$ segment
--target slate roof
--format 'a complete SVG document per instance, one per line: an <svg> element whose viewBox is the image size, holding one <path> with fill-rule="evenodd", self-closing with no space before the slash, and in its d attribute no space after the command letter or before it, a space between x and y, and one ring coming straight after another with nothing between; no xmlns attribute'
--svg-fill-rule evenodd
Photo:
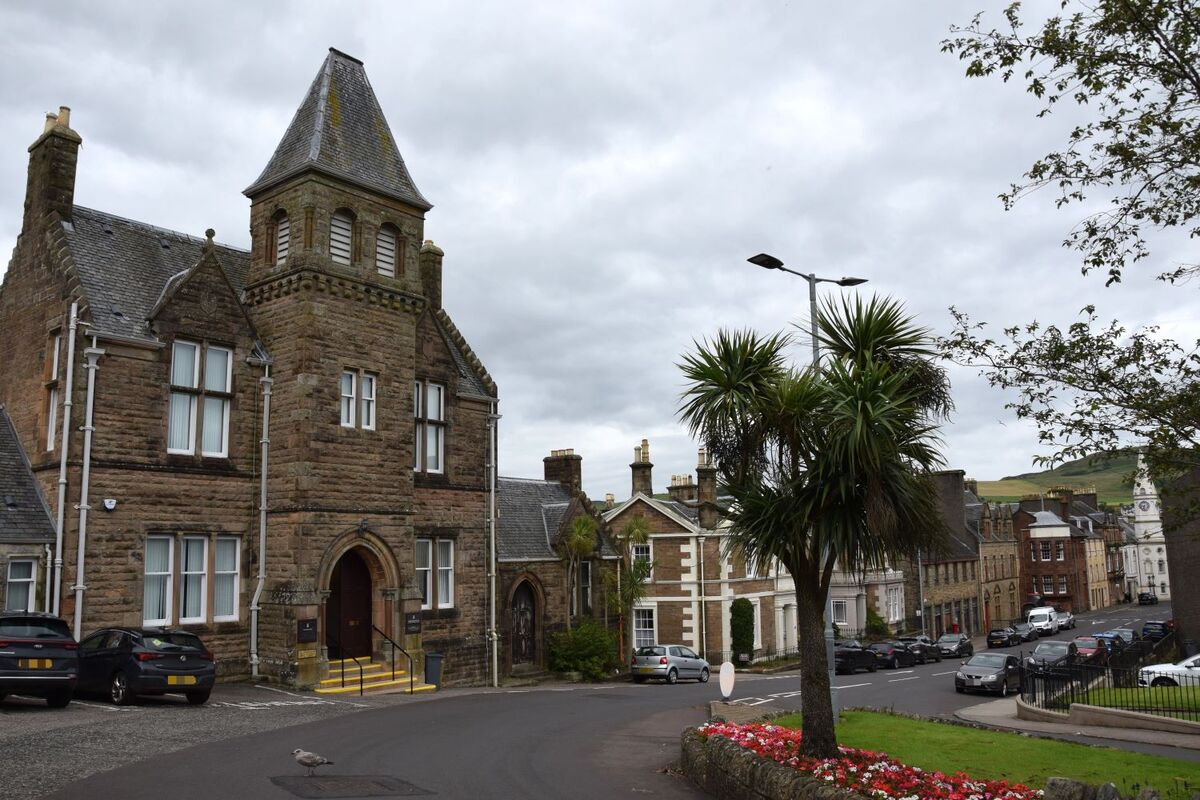
<svg viewBox="0 0 1200 800"><path fill-rule="evenodd" d="M465 342L443 309L439 309L434 317L436 325L453 358L460 377L459 393L481 399L495 399L497 390L480 363L478 371L475 369L460 343L465 347Z"/></svg>
<svg viewBox="0 0 1200 800"><path fill-rule="evenodd" d="M571 502L571 493L559 482L533 479L498 477L497 556L502 561L510 560L559 559L551 543Z"/></svg>
<svg viewBox="0 0 1200 800"><path fill-rule="evenodd" d="M262 174L244 193L249 196L311 169L400 200L422 210L429 210L432 206L417 189L400 154L361 61L330 47L329 54Z"/></svg>
<svg viewBox="0 0 1200 800"><path fill-rule="evenodd" d="M154 341L155 337L149 331L146 320L172 278L191 268L200 260L206 240L87 208L75 206L71 220L62 223L79 278L90 306L94 333ZM218 244L215 253L235 290L239 291L244 287L250 256L249 251Z"/></svg>
<svg viewBox="0 0 1200 800"><path fill-rule="evenodd" d="M54 529L49 509L40 491L6 410L0 405L0 541L50 542L54 540Z"/></svg>

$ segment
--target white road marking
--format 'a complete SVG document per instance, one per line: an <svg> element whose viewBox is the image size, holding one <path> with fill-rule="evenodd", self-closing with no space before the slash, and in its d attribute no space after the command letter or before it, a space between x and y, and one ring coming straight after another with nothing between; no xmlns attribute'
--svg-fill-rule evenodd
<svg viewBox="0 0 1200 800"><path fill-rule="evenodd" d="M73 699L72 703L91 708L99 708L108 711L120 712L125 711L135 711L138 709L125 707L119 707L108 705L87 702L75 699Z"/></svg>
<svg viewBox="0 0 1200 800"><path fill-rule="evenodd" d="M865 683L851 684L850 685L836 686L831 688L838 689L846 689L872 685L869 681Z"/></svg>
<svg viewBox="0 0 1200 800"><path fill-rule="evenodd" d="M932 674L936 677L953 674L957 671L955 669L950 671L946 671Z"/></svg>
<svg viewBox="0 0 1200 800"><path fill-rule="evenodd" d="M910 669L908 670L901 670L893 672L892 674L899 675L906 674L910 674L914 672L914 670Z"/></svg>
<svg viewBox="0 0 1200 800"><path fill-rule="evenodd" d="M291 692L275 687L260 684L256 684L255 688L262 689L297 698L306 700L317 699L324 703L337 704L345 704L363 708L369 708L369 705L346 700L341 700L330 697L315 698L311 695L302 694Z"/></svg>
<svg viewBox="0 0 1200 800"><path fill-rule="evenodd" d="M897 682L913 680L921 678L919 676L913 676L911 677L895 679L891 679L888 681L889 683L893 682Z"/></svg>
<svg viewBox="0 0 1200 800"><path fill-rule="evenodd" d="M799 690L794 691L777 693L770 694L769 697L774 698L789 698L799 696L801 695L801 691Z"/></svg>
<svg viewBox="0 0 1200 800"><path fill-rule="evenodd" d="M527 689L520 689L518 690L508 690L507 694L508 693L528 693L531 691Z"/></svg>

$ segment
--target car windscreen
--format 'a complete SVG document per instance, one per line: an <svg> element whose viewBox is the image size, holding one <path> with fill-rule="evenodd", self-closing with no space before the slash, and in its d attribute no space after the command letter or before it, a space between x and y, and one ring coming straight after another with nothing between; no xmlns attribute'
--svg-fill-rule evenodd
<svg viewBox="0 0 1200 800"><path fill-rule="evenodd" d="M959 642L959 637L956 635L947 634L949 635L944 635L936 641L940 644L944 643L947 644L953 644Z"/></svg>
<svg viewBox="0 0 1200 800"><path fill-rule="evenodd" d="M1000 668L1004 666L1007 656L995 654L977 654L967 661L966 666L977 667L996 668Z"/></svg>
<svg viewBox="0 0 1200 800"><path fill-rule="evenodd" d="M1064 642L1045 642L1037 645L1034 651L1034 655L1043 656L1058 656L1068 653L1068 643Z"/></svg>
<svg viewBox="0 0 1200 800"><path fill-rule="evenodd" d="M998 635L1002 636L1010 634L1010 629L992 629L989 633L989 635Z"/></svg>
<svg viewBox="0 0 1200 800"><path fill-rule="evenodd" d="M856 640L837 640L835 643L835 647L840 648L857 648L861 649L862 645Z"/></svg>
<svg viewBox="0 0 1200 800"><path fill-rule="evenodd" d="M1074 640L1078 648L1097 648L1102 646L1097 638L1089 637L1081 637Z"/></svg>
<svg viewBox="0 0 1200 800"><path fill-rule="evenodd" d="M52 639L73 638L67 625L62 620L31 617L27 618L16 617L12 618L0 619L0 637L23 638L48 638Z"/></svg>
<svg viewBox="0 0 1200 800"><path fill-rule="evenodd" d="M886 651L894 648L893 644L885 642L878 643L870 644L869 649L881 651Z"/></svg>
<svg viewBox="0 0 1200 800"><path fill-rule="evenodd" d="M661 656L666 655L666 651L664 647L654 646L646 646L638 648L635 652L635 656Z"/></svg>
<svg viewBox="0 0 1200 800"><path fill-rule="evenodd" d="M1013 626L1015 630L1019 632L1024 631L1028 631L1031 627L1031 625L1027 623L1018 623Z"/></svg>
<svg viewBox="0 0 1200 800"><path fill-rule="evenodd" d="M202 643L195 635L184 633L164 633L160 634L147 634L142 637L142 643L146 648L157 651L175 651L185 649L204 650Z"/></svg>

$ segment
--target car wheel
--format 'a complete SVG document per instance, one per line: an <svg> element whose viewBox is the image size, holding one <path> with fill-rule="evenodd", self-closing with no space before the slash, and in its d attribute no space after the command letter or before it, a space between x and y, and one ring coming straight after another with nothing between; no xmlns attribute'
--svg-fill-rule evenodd
<svg viewBox="0 0 1200 800"><path fill-rule="evenodd" d="M678 678L677 671L673 668L668 672L665 680L667 684L676 684Z"/></svg>
<svg viewBox="0 0 1200 800"><path fill-rule="evenodd" d="M206 691L190 692L186 693L186 697L189 704L194 705L202 705L207 702L210 696L211 690L204 690Z"/></svg>
<svg viewBox="0 0 1200 800"><path fill-rule="evenodd" d="M963 687L956 686L955 689L956 692L961 694L965 691Z"/></svg>
<svg viewBox="0 0 1200 800"><path fill-rule="evenodd" d="M897 669L899 665L897 656L893 655L888 663L888 668L893 670Z"/></svg>
<svg viewBox="0 0 1200 800"><path fill-rule="evenodd" d="M634 682L640 684L645 683L647 677L640 675L636 675L632 677Z"/></svg>
<svg viewBox="0 0 1200 800"><path fill-rule="evenodd" d="M943 659L940 650L935 653L935 660L937 663L941 663Z"/></svg>
<svg viewBox="0 0 1200 800"><path fill-rule="evenodd" d="M699 679L699 683L706 683L709 681L710 675L708 668L703 668L700 674Z"/></svg>
<svg viewBox="0 0 1200 800"><path fill-rule="evenodd" d="M878 667L876 663L872 662L867 665L867 671L871 673L876 672Z"/></svg>
<svg viewBox="0 0 1200 800"><path fill-rule="evenodd" d="M1151 683L1151 687L1173 687L1178 685L1176 681L1170 678L1164 677L1157 677Z"/></svg>
<svg viewBox="0 0 1200 800"><path fill-rule="evenodd" d="M51 708L60 709L68 706L72 698L72 693L66 690L53 692L47 695L46 700L47 705Z"/></svg>
<svg viewBox="0 0 1200 800"><path fill-rule="evenodd" d="M1000 688L999 693L1001 697L1007 697L1009 694L1009 685L1007 679L1006 679Z"/></svg>
<svg viewBox="0 0 1200 800"><path fill-rule="evenodd" d="M130 690L127 676L122 671L118 671L112 677L110 681L109 692L110 698L113 703L121 706L128 705L132 702L133 696Z"/></svg>

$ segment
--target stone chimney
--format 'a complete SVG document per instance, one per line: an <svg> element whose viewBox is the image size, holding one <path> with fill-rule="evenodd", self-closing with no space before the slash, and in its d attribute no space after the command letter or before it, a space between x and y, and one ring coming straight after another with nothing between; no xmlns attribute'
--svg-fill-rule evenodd
<svg viewBox="0 0 1200 800"><path fill-rule="evenodd" d="M964 470L944 470L933 473L937 496L939 515L947 529L954 536L962 538L966 530L966 507L964 493Z"/></svg>
<svg viewBox="0 0 1200 800"><path fill-rule="evenodd" d="M441 309L442 267L444 251L431 240L425 240L419 252L420 276L422 292L432 309Z"/></svg>
<svg viewBox="0 0 1200 800"><path fill-rule="evenodd" d="M978 481L972 478L972 479L964 479L964 486L965 490L970 492L978 497L979 496L978 489Z"/></svg>
<svg viewBox="0 0 1200 800"><path fill-rule="evenodd" d="M543 459L545 480L558 482L572 492L576 492L582 490L581 469L582 457L575 454L573 449L563 449L561 450L552 450L551 454Z"/></svg>
<svg viewBox="0 0 1200 800"><path fill-rule="evenodd" d="M612 493L606 493L605 498L605 509L612 509L615 505L615 495Z"/></svg>
<svg viewBox="0 0 1200 800"><path fill-rule="evenodd" d="M668 494L672 500L685 503L694 503L697 499L697 487L690 474L686 475L672 475L670 484L668 488Z"/></svg>
<svg viewBox="0 0 1200 800"><path fill-rule="evenodd" d="M649 457L649 447L647 439L642 439L640 446L635 447L633 461L630 466L632 475L632 495L641 493L649 497L653 497L652 480L652 464Z"/></svg>
<svg viewBox="0 0 1200 800"><path fill-rule="evenodd" d="M73 216L73 202L78 152L82 139L70 126L70 109L63 105L56 114L47 112L44 131L28 149L30 155L22 232L29 230L40 222L45 215L56 211L67 221Z"/></svg>
<svg viewBox="0 0 1200 800"><path fill-rule="evenodd" d="M699 523L702 528L713 529L717 524L719 517L719 509L716 504L717 496L717 469L713 463L711 455L704 447L698 451L697 477L698 489L697 498L700 504L699 513Z"/></svg>

